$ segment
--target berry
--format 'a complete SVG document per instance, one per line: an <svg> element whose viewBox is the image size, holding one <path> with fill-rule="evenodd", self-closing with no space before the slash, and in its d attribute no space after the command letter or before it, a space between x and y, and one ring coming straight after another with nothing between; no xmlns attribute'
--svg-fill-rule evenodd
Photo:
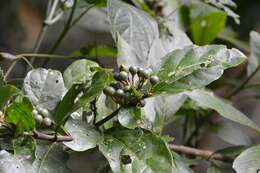
<svg viewBox="0 0 260 173"><path fill-rule="evenodd" d="M117 89L116 94L116 95L120 97L124 96L124 91L121 89Z"/></svg>
<svg viewBox="0 0 260 173"><path fill-rule="evenodd" d="M127 81L128 77L128 73L124 71L121 71L119 74L119 79L125 81Z"/></svg>
<svg viewBox="0 0 260 173"><path fill-rule="evenodd" d="M131 66L130 65L129 72L133 75L135 75L136 74L138 70L137 67Z"/></svg>
<svg viewBox="0 0 260 173"><path fill-rule="evenodd" d="M150 77L150 81L152 85L154 85L158 83L159 81L159 77L154 75Z"/></svg>
<svg viewBox="0 0 260 173"><path fill-rule="evenodd" d="M144 74L144 69L142 68L138 68L137 73L139 76L142 76L143 72Z"/></svg>
<svg viewBox="0 0 260 173"><path fill-rule="evenodd" d="M34 114L34 119L35 119L37 123L41 124L43 120L43 117L39 114L35 115Z"/></svg>
<svg viewBox="0 0 260 173"><path fill-rule="evenodd" d="M104 94L111 96L113 96L115 93L116 92L114 88L110 86L108 87L107 87L103 90Z"/></svg>
<svg viewBox="0 0 260 173"><path fill-rule="evenodd" d="M119 75L119 73L118 72L114 72L114 75L113 75L115 79L116 80L120 80Z"/></svg>
<svg viewBox="0 0 260 173"><path fill-rule="evenodd" d="M35 109L33 109L32 113L34 116L38 114L38 111Z"/></svg>
<svg viewBox="0 0 260 173"><path fill-rule="evenodd" d="M46 117L43 119L44 126L45 125L47 127L51 126L52 122L50 118Z"/></svg>
<svg viewBox="0 0 260 173"><path fill-rule="evenodd" d="M120 65L119 70L122 71L128 72L126 71L128 71L128 67L124 65Z"/></svg>
<svg viewBox="0 0 260 173"><path fill-rule="evenodd" d="M41 114L44 116L42 117L47 117L49 115L49 111L46 109L42 109Z"/></svg>
<svg viewBox="0 0 260 173"><path fill-rule="evenodd" d="M144 70L142 74L141 74L143 78L148 79L151 73L149 70Z"/></svg>
<svg viewBox="0 0 260 173"><path fill-rule="evenodd" d="M150 68L148 68L147 71L149 75L150 76L153 72L154 71Z"/></svg>

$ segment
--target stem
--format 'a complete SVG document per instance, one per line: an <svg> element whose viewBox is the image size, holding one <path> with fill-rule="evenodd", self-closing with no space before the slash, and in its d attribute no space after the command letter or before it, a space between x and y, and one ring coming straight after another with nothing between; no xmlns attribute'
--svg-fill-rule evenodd
<svg viewBox="0 0 260 173"><path fill-rule="evenodd" d="M96 123L97 111L97 105L96 107L97 98L96 98L89 104L91 105L91 109L92 111L94 116L93 123L94 125Z"/></svg>
<svg viewBox="0 0 260 173"><path fill-rule="evenodd" d="M49 54L50 54L54 53L64 38L68 31L69 31L70 27L75 11L77 3L77 0L75 0L74 4L72 9L68 20L64 27L63 31L62 31L54 45L51 49ZM46 63L47 62L43 63L46 64Z"/></svg>
<svg viewBox="0 0 260 173"><path fill-rule="evenodd" d="M56 144L57 143L55 143L51 144L51 145L43 156L43 157L38 168L37 173L40 173L42 167L44 163L48 156L48 155L53 148Z"/></svg>
<svg viewBox="0 0 260 173"><path fill-rule="evenodd" d="M74 139L70 136L65 136L49 135L45 134L37 131L38 130L33 130L33 136L34 138L48 141L57 142L68 142L73 140Z"/></svg>
<svg viewBox="0 0 260 173"><path fill-rule="evenodd" d="M5 72L4 80L6 80L15 66L17 62L17 60L16 60L14 61L13 61L11 65L9 67L6 73Z"/></svg>
<svg viewBox="0 0 260 173"><path fill-rule="evenodd" d="M121 108L120 106L119 108L109 115L103 119L99 121L94 125L97 127L98 127L105 123L116 116L119 112Z"/></svg>
<svg viewBox="0 0 260 173"><path fill-rule="evenodd" d="M260 69L260 65L256 66L258 67L253 71L254 72L250 74L244 81L245 82L243 82L232 92L226 97L229 98L230 98L240 92L245 86L257 73Z"/></svg>
<svg viewBox="0 0 260 173"><path fill-rule="evenodd" d="M231 157L225 156L221 154L215 153L214 151L198 149L186 146L180 145L169 144L169 147L170 149L180 153L191 155L198 156L211 160L211 159L216 160L220 160L220 161L232 163L234 159Z"/></svg>
<svg viewBox="0 0 260 173"><path fill-rule="evenodd" d="M96 5L92 5L87 8L75 19L74 20L70 26L70 28L71 28L78 23L81 19L89 10L95 6Z"/></svg>
<svg viewBox="0 0 260 173"><path fill-rule="evenodd" d="M49 0L48 3L48 4L46 12L47 18L43 21L41 30L36 42L35 46L33 50L33 53L38 53L41 45L43 41L49 26L50 25L45 22L45 21L51 18L51 13L54 13L53 10L55 11L57 5L57 3L55 7L53 3L53 7L51 1L52 0ZM30 64L34 64L35 60L34 56L30 61ZM49 16L48 13L51 11L49 10L52 10ZM26 71L28 70L27 68Z"/></svg>

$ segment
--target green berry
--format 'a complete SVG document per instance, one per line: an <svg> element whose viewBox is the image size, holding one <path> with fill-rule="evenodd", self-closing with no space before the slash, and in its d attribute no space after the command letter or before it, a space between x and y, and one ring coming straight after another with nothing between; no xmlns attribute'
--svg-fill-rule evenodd
<svg viewBox="0 0 260 173"><path fill-rule="evenodd" d="M124 71L121 71L119 74L119 79L125 81L127 81L128 77L128 73Z"/></svg>
<svg viewBox="0 0 260 173"><path fill-rule="evenodd" d="M42 108L38 105L37 104L36 109L39 113Z"/></svg>
<svg viewBox="0 0 260 173"><path fill-rule="evenodd" d="M36 114L35 116L34 114L34 118L37 123L41 124L43 120L43 118L40 114Z"/></svg>
<svg viewBox="0 0 260 173"><path fill-rule="evenodd" d="M49 115L49 111L46 109L42 109L41 114L44 116L42 117L47 117Z"/></svg>
<svg viewBox="0 0 260 173"><path fill-rule="evenodd" d="M117 89L116 94L116 95L120 97L124 96L124 91L121 89Z"/></svg>
<svg viewBox="0 0 260 173"><path fill-rule="evenodd" d="M129 72L133 75L135 75L136 74L138 70L137 67L131 66L130 65Z"/></svg>
<svg viewBox="0 0 260 173"><path fill-rule="evenodd" d="M159 81L159 77L154 75L150 77L150 83L153 85L157 84Z"/></svg>
<svg viewBox="0 0 260 173"><path fill-rule="evenodd" d="M114 75L115 80L120 80L119 75L119 73L118 72L114 72L113 77Z"/></svg>
<svg viewBox="0 0 260 173"><path fill-rule="evenodd" d="M149 69L146 69L149 74L149 77L153 72L154 71L150 68L147 68Z"/></svg>
<svg viewBox="0 0 260 173"><path fill-rule="evenodd" d="M128 67L124 65L120 65L119 70L122 71L128 72L126 71L128 71Z"/></svg>
<svg viewBox="0 0 260 173"><path fill-rule="evenodd" d="M32 113L34 116L38 114L38 111L35 109L33 109Z"/></svg>
<svg viewBox="0 0 260 173"><path fill-rule="evenodd" d="M43 119L44 126L45 125L47 127L51 126L52 122L50 118L46 117Z"/></svg>
<svg viewBox="0 0 260 173"><path fill-rule="evenodd" d="M142 74L141 74L143 78L148 79L150 75L150 71L148 70L144 70Z"/></svg>
<svg viewBox="0 0 260 173"><path fill-rule="evenodd" d="M113 96L115 93L116 92L114 88L110 86L108 87L107 87L103 90L104 94L111 96Z"/></svg>

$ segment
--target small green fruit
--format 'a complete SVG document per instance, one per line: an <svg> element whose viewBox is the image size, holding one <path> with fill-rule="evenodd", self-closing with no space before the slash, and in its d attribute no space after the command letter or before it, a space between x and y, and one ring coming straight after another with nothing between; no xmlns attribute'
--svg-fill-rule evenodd
<svg viewBox="0 0 260 173"><path fill-rule="evenodd" d="M119 79L125 81L129 80L128 79L128 73L124 71L121 71L119 74Z"/></svg>
<svg viewBox="0 0 260 173"><path fill-rule="evenodd" d="M113 87L109 86L110 87L107 87L103 90L104 94L105 94L109 96L113 96L114 95L116 91Z"/></svg>
<svg viewBox="0 0 260 173"><path fill-rule="evenodd" d="M44 126L45 125L47 127L51 126L52 122L50 118L46 117L43 119Z"/></svg>
<svg viewBox="0 0 260 173"><path fill-rule="evenodd" d="M153 85L157 84L159 81L159 77L154 75L150 77L150 83Z"/></svg>
<svg viewBox="0 0 260 173"><path fill-rule="evenodd" d="M116 95L120 97L124 96L124 91L121 89L117 89L116 94Z"/></svg>
<svg viewBox="0 0 260 173"><path fill-rule="evenodd" d="M136 74L138 70L137 67L131 66L130 65L129 72L133 75L135 75Z"/></svg>
<svg viewBox="0 0 260 173"><path fill-rule="evenodd" d="M128 72L126 71L128 71L128 67L124 65L120 65L119 70L122 71Z"/></svg>
<svg viewBox="0 0 260 173"><path fill-rule="evenodd" d="M32 113L35 117L38 113L39 112L35 109L33 109Z"/></svg>
<svg viewBox="0 0 260 173"><path fill-rule="evenodd" d="M34 114L34 118L37 123L41 124L43 122L43 118L40 114L36 114L35 116Z"/></svg>
<svg viewBox="0 0 260 173"><path fill-rule="evenodd" d="M119 73L118 72L114 72L113 77L114 75L115 80L120 80L119 75Z"/></svg>
<svg viewBox="0 0 260 173"><path fill-rule="evenodd" d="M41 114L44 116L42 117L47 117L49 115L49 111L46 109L42 109Z"/></svg>

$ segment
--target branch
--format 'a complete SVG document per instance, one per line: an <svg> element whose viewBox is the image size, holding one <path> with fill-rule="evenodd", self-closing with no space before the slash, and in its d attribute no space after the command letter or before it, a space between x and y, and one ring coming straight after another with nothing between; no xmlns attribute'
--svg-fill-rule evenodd
<svg viewBox="0 0 260 173"><path fill-rule="evenodd" d="M202 157L206 159L212 159L221 161L225 162L232 163L234 159L231 157L225 156L221 154L217 153L214 152L214 151L198 149L186 146L180 145L169 144L169 148L172 150L177 151L175 152L191 155L198 156Z"/></svg>
<svg viewBox="0 0 260 173"><path fill-rule="evenodd" d="M33 130L33 137L37 139L45 140L55 142L68 142L73 140L74 139L70 136L65 136L49 135L45 134L37 131L38 130Z"/></svg>
<svg viewBox="0 0 260 173"><path fill-rule="evenodd" d="M94 125L97 127L98 127L105 123L116 116L119 112L121 108L120 106L119 108L109 115L103 119L99 121Z"/></svg>

